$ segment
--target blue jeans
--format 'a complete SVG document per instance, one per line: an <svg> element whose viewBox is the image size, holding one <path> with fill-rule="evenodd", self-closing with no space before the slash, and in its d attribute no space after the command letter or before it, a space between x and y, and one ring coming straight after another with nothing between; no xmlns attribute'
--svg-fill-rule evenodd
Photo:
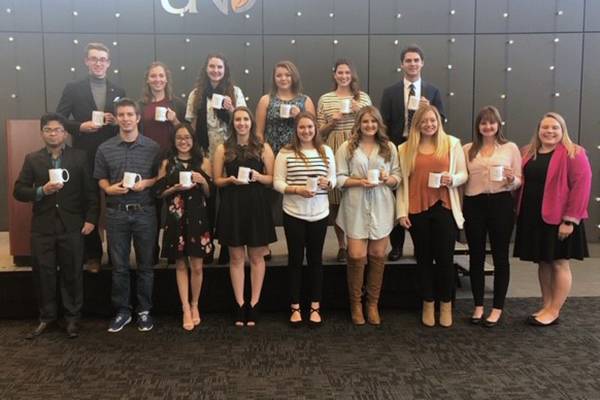
<svg viewBox="0 0 600 400"><path fill-rule="evenodd" d="M146 206L142 210L132 211L126 211L107 207L107 230L109 249L113 264L112 279L112 291L111 298L113 306L119 313L130 314L130 252L132 239L136 255L137 265L136 273L137 277L137 312L150 311L152 307L153 277L153 259L154 245L156 241L157 225L155 206Z"/></svg>

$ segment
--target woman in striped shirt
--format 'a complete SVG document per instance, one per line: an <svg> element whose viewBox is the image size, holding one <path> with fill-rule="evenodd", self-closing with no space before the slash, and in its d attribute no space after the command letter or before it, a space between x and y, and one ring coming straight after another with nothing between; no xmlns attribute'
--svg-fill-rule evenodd
<svg viewBox="0 0 600 400"><path fill-rule="evenodd" d="M322 254L327 227L329 211L328 191L336 185L336 171L333 151L328 146L323 145L318 131L316 119L312 113L301 112L295 119L295 131L290 143L282 149L276 157L274 175L274 189L283 194L283 222L288 250L288 262L291 293L291 307L290 324L297 327L302 321L300 298L302 272L301 268L306 250L310 280L310 301L309 324L320 325L322 321L320 314L320 302L322 291Z"/></svg>

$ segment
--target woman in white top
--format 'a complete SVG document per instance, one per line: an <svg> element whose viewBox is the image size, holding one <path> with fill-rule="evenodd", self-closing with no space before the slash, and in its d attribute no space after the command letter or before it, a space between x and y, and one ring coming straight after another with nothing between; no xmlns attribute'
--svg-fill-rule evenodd
<svg viewBox="0 0 600 400"><path fill-rule="evenodd" d="M333 152L328 146L324 145L318 132L316 119L312 113L302 112L295 119L295 132L291 139L291 143L281 149L275 160L274 181L274 189L283 194L283 222L288 250L288 261L291 295L291 307L290 324L297 327L302 321L300 305L300 297L302 278L302 267L305 251L309 270L310 282L310 301L309 324L320 325L322 321L320 314L320 303L322 292L322 254L328 222L329 209L328 192L336 183L336 172Z"/></svg>
<svg viewBox="0 0 600 400"><path fill-rule="evenodd" d="M422 324L429 327L435 326L434 301L437 296L440 300L440 325L449 328L452 324L452 307L451 303L455 276L454 271L453 256L458 227L462 229L464 221L462 214L458 187L465 183L467 176L464 154L459 139L445 133L439 112L434 105L420 105L413 118L407 141L400 145L398 149L403 180L397 193L397 215L401 226L411 231L420 278L420 288L423 300Z"/></svg>
<svg viewBox="0 0 600 400"><path fill-rule="evenodd" d="M378 303L382 282L385 263L384 255L389 243L389 236L394 224L394 190L398 184L400 177L397 152L394 145L387 137L380 113L374 106L367 106L358 111L351 137L341 145L336 155L338 187L342 189L342 195L340 207L336 222L346 234L348 243L347 279L352 320L355 325L365 324L361 299L365 267L368 253L367 290L367 319L370 324L379 325L381 321L378 310Z"/></svg>
<svg viewBox="0 0 600 400"><path fill-rule="evenodd" d="M209 54L199 74L195 87L188 96L186 115L186 120L190 121L195 130L200 145L209 155L211 159L218 145L223 143L230 136L229 127L232 113L235 107L246 106L243 93L231 80L229 64L222 54Z"/></svg>
<svg viewBox="0 0 600 400"><path fill-rule="evenodd" d="M521 155L516 144L507 140L502 133L501 117L499 111L494 106L484 106L476 116L474 141L464 146L469 176L465 189L464 205L465 229L469 250L470 278L475 307L470 320L474 324L482 324L487 327L496 326L501 316L509 283L509 245L515 221L514 204L511 192L519 187L521 182ZM488 234L492 253L494 268L494 295L492 312L483 320L484 308L484 288L485 278L484 271L486 240Z"/></svg>

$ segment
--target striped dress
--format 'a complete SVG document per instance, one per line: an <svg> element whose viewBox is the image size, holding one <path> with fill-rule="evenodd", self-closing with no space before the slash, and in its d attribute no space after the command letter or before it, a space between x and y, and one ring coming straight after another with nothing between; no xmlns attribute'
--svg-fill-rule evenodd
<svg viewBox="0 0 600 400"><path fill-rule="evenodd" d="M341 101L350 97L341 97L337 96L336 92L332 91L322 95L318 102L317 117L319 127L329 124L333 115L339 111L341 105ZM355 113L352 112L348 114L344 114L342 118L330 132L326 139L327 145L332 148L333 152L336 153L342 143L348 139L354 125ZM330 204L335 205L340 205L341 193L338 188L329 193ZM358 102L363 107L372 104L370 97L366 93L361 91Z"/></svg>

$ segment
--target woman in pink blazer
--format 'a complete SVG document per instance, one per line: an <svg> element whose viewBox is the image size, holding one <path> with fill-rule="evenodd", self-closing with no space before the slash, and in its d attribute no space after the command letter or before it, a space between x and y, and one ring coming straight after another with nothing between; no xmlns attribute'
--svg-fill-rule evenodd
<svg viewBox="0 0 600 400"><path fill-rule="evenodd" d="M550 326L558 323L560 311L570 291L571 283L570 259L581 260L589 255L587 245L583 220L589 216L587 211L591 188L591 167L584 149L570 141L565 121L559 114L550 112L544 115L538 125L537 130L523 156L523 180L517 207L518 215L514 254L522 260L531 261L539 264L538 273L542 297L542 308L527 318L529 323L536 326Z"/></svg>

